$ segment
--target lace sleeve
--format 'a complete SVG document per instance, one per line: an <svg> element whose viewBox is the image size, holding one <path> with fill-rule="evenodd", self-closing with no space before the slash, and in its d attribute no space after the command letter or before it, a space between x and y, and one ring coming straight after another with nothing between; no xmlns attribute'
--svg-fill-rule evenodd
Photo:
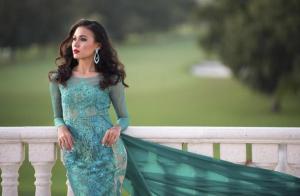
<svg viewBox="0 0 300 196"><path fill-rule="evenodd" d="M54 74L53 74L50 79L49 87L51 100L52 104L52 108L54 117L54 124L57 128L60 126L65 125L65 123L63 119L63 116L61 102L61 96L60 91L58 85L58 84L55 80L56 75Z"/></svg>
<svg viewBox="0 0 300 196"><path fill-rule="evenodd" d="M122 132L129 126L129 117L126 104L125 97L125 88L122 82L120 81L115 85L110 88L109 94L117 116L117 124L120 125L121 129L121 133Z"/></svg>

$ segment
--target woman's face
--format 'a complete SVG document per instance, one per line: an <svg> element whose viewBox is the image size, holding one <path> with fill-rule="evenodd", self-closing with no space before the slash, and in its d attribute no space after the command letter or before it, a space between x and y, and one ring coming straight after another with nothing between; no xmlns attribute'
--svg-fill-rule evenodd
<svg viewBox="0 0 300 196"><path fill-rule="evenodd" d="M94 35L92 31L85 27L81 26L76 29L73 35L72 44L73 58L76 59L85 59L92 58L94 57L95 49L99 47L100 45L99 43L95 42L95 40Z"/></svg>

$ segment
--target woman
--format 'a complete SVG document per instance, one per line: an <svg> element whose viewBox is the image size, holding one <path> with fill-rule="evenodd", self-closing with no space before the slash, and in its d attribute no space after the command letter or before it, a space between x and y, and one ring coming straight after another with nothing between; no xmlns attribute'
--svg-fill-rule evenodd
<svg viewBox="0 0 300 196"><path fill-rule="evenodd" d="M93 196L106 195L120 195L125 174L127 161L127 154L123 143L120 137L120 133L128 127L129 119L125 101L124 88L129 86L124 82L125 76L124 66L118 59L117 55L110 42L106 32L102 25L95 21L83 20L79 20L71 29L67 38L61 43L60 50L60 57L57 58L58 66L58 70L49 72L50 86L50 90L54 115L54 123L58 130L58 142L63 151L63 159L69 181L75 195ZM111 102L117 114L118 120L116 125L112 124L108 111Z"/></svg>
<svg viewBox="0 0 300 196"><path fill-rule="evenodd" d="M68 37L62 43L60 49L59 65L57 71L49 73L51 95L54 114L54 122L58 130L58 141L63 150L63 158L69 180L75 196L85 196L120 195L123 181L125 190L135 196L165 195L169 196L196 195L299 195L300 189L300 179L290 175L258 168L254 168L219 160L204 156L174 149L154 143L131 137L124 134L119 135L128 127L129 119L124 96L124 87L128 87L124 82L125 75L124 66L120 63L103 27L95 21L81 20L72 27ZM117 124L113 125L107 113L111 102L114 106L118 119ZM124 182L125 172L127 177Z"/></svg>

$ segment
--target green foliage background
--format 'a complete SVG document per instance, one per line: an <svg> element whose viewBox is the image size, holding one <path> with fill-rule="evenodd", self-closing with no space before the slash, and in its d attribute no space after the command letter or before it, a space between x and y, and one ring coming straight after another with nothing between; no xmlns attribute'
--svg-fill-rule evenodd
<svg viewBox="0 0 300 196"><path fill-rule="evenodd" d="M300 87L300 39L298 38L300 33L300 1L294 0L289 1L279 0L254 0L234 1L230 0L216 1L213 0L208 3L200 7L198 11L199 15L199 21L206 26L207 34L200 37L201 43L206 49L212 50L218 54L223 63L230 67L237 79L253 89L273 97L274 102L273 111L280 111L280 102L282 94L291 93L299 93Z"/></svg>
<svg viewBox="0 0 300 196"><path fill-rule="evenodd" d="M136 40L126 44L116 46L120 57L126 66L127 76L127 82L130 86L126 91L126 97L132 126L164 125L177 126L284 126L300 126L300 109L299 96L286 96L283 100L284 110L279 114L269 113L269 98L251 91L233 78L229 79L219 79L199 78L191 75L190 71L191 65L196 64L208 56L198 47L196 34L177 34L171 33L163 36L157 36L142 42ZM52 126L52 114L48 87L47 74L49 70L55 68L54 61L56 48L33 49L19 53L17 62L0 67L0 126ZM26 159L20 170L20 195L34 195L34 179L32 166ZM65 183L66 179L62 162L58 161L53 169L52 188L52 194L56 196L65 195L66 188ZM114 111L110 110L112 117L115 121ZM35 56L34 60L30 60L29 55Z"/></svg>

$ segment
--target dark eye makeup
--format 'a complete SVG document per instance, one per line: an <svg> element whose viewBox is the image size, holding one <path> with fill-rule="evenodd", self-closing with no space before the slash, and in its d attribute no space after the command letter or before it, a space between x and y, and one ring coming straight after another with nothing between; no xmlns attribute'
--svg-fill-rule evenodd
<svg viewBox="0 0 300 196"><path fill-rule="evenodd" d="M87 41L87 40L86 36L79 36L80 41ZM72 40L74 41L78 38L75 37L73 37Z"/></svg>

